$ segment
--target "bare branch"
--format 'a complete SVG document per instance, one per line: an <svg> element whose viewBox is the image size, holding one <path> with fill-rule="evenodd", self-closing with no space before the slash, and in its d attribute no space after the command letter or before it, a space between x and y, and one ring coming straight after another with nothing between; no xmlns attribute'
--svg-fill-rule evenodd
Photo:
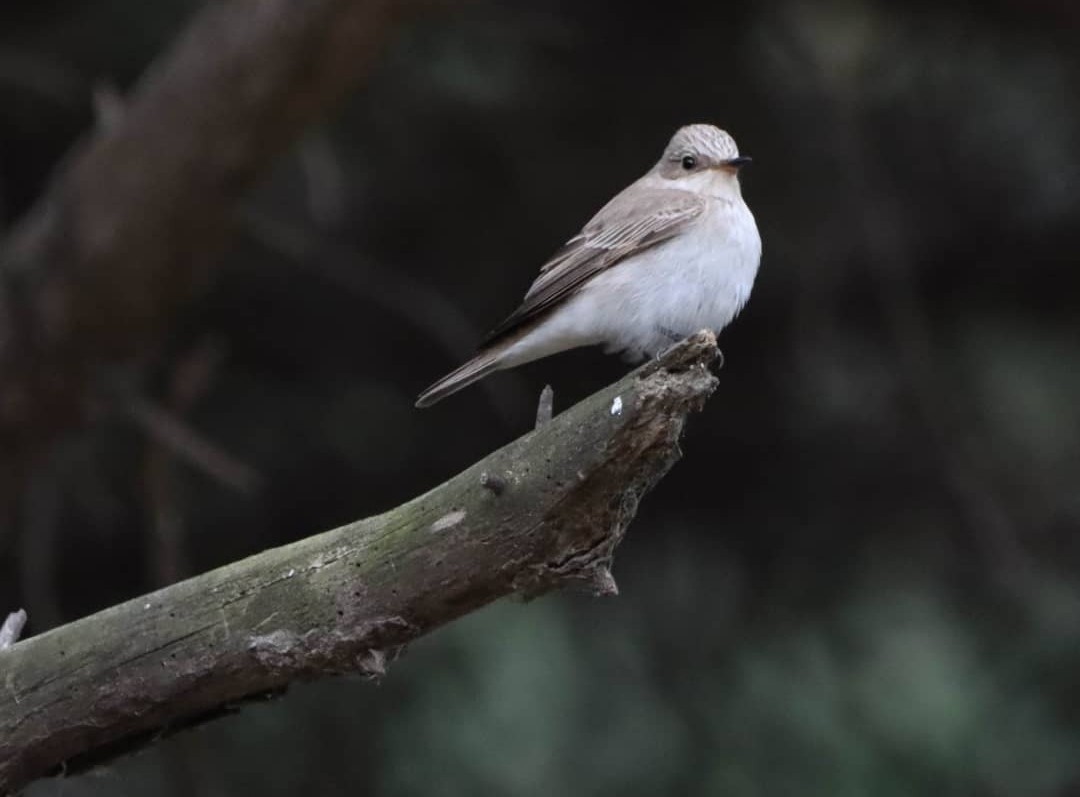
<svg viewBox="0 0 1080 797"><path fill-rule="evenodd" d="M27 620L27 612L21 609L9 614L0 628L0 651L6 650L18 641Z"/></svg>
<svg viewBox="0 0 1080 797"><path fill-rule="evenodd" d="M317 131L308 137L299 148L298 157L305 183L308 214L315 224L323 230L339 226L346 218L348 196L345 170L329 136L323 131Z"/></svg>
<svg viewBox="0 0 1080 797"><path fill-rule="evenodd" d="M356 82L370 67L399 12L418 5L410 0L228 0L205 4L178 41L150 69L116 112L70 155L41 200L0 246L0 448L10 460L81 420L87 410L87 380L101 365L151 352L174 312L205 279L230 228L233 207L268 163Z"/></svg>
<svg viewBox="0 0 1080 797"><path fill-rule="evenodd" d="M535 428L539 428L551 421L554 411L554 393L551 385L545 385L539 397L535 424Z"/></svg>
<svg viewBox="0 0 1080 797"><path fill-rule="evenodd" d="M688 413L701 407L718 383L709 368L716 354L715 336L706 332L694 336L651 363L573 407L431 491L388 512L246 559L20 642L2 654L5 690L0 690L0 794L17 790L44 773L84 768L172 729L189 724L246 698L279 691L296 680L349 672L379 678L408 641L506 594L538 595L566 584L582 585L601 595L617 591L610 570L612 555L642 497L679 457L679 440Z"/></svg>
<svg viewBox="0 0 1080 797"><path fill-rule="evenodd" d="M134 398L127 408L131 419L156 441L174 454L218 481L241 493L250 493L258 489L262 482L261 475L254 469L200 434L172 412L143 398Z"/></svg>
<svg viewBox="0 0 1080 797"><path fill-rule="evenodd" d="M336 244L320 233L306 229L289 220L247 211L245 215L246 229L253 241L293 261L302 268L314 271L342 288L399 316L429 337L432 345L447 352L451 360L461 361L473 355L482 333L455 304L431 285L411 278L399 269L392 268L352 249ZM525 397L518 377L512 372L506 372L501 389L491 380L480 381L478 388L487 394L497 415L508 426L514 416L515 399Z"/></svg>

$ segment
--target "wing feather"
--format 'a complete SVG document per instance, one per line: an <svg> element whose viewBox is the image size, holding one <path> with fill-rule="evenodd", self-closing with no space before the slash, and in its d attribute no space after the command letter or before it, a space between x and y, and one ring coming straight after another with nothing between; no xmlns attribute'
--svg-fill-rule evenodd
<svg viewBox="0 0 1080 797"><path fill-rule="evenodd" d="M586 226L541 267L540 273L528 291L522 305L492 331L484 342L486 347L562 302L595 275L642 251L672 238L702 214L706 203L696 194L678 189L650 188L635 185L619 194L595 215Z"/></svg>

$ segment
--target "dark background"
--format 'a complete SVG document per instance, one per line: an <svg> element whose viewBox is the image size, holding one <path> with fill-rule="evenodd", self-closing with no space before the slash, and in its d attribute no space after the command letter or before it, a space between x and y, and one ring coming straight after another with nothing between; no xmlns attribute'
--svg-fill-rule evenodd
<svg viewBox="0 0 1080 797"><path fill-rule="evenodd" d="M554 596L489 608L414 644L378 687L347 678L294 688L285 698L181 735L87 777L36 784L29 794L735 795L1067 795L1080 793L1080 322L1076 319L1080 233L1080 11L1069 1L897 4L880 2L756 3L521 0L430 14L398 31L369 80L282 160L245 203L243 228L212 283L186 306L160 355L126 372L141 399L106 411L56 444L28 480L16 519L0 529L0 607L29 609L32 633L231 560L385 509L438 483L529 428L539 388L550 381L563 408L619 376L627 366L592 349L561 355L494 378L425 412L411 406L417 392L457 363L517 302L542 262L610 196L651 166L676 126L704 120L728 129L754 161L742 181L765 241L762 268L748 309L720 338L727 359L716 396L690 426L683 460L646 501L615 561L621 597ZM68 148L93 125L92 93L127 90L200 5L190 0L18 1L0 10L0 221L9 226L29 207ZM165 413L212 449L195 463L147 432L151 413Z"/></svg>

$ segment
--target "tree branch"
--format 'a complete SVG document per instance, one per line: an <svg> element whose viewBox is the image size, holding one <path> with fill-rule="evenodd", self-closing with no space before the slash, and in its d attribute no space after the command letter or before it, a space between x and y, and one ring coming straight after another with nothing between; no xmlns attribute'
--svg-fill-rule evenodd
<svg viewBox="0 0 1080 797"><path fill-rule="evenodd" d="M604 595L616 591L609 564L640 499L680 456L678 441L689 411L699 409L718 383L709 368L718 355L714 335L703 332L496 452L435 489L391 511L241 561L22 641L0 654L4 688L0 698L0 793L15 791L42 774L87 767L171 729L220 712L242 699L280 690L295 680L345 672L379 676L407 642L465 613L512 592L533 596L574 581Z"/></svg>
<svg viewBox="0 0 1080 797"><path fill-rule="evenodd" d="M400 10L415 7L418 0L225 0L206 4L172 48L153 64L129 98L111 105L110 120L71 153L43 197L0 246L0 445L8 469L18 453L41 445L59 430L79 422L86 410L88 377L102 364L151 352L174 313L206 276L229 227L233 206L270 161L368 71Z"/></svg>
<svg viewBox="0 0 1080 797"><path fill-rule="evenodd" d="M6 650L18 641L27 620L27 613L21 609L9 614L0 628L0 651Z"/></svg>

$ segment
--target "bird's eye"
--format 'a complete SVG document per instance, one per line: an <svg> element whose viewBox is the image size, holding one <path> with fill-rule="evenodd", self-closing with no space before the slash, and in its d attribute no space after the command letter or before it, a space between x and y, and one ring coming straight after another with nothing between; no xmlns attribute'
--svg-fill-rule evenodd
<svg viewBox="0 0 1080 797"><path fill-rule="evenodd" d="M697 164L697 160L693 155L687 155L682 157L681 162L682 168L687 171L691 170L695 168Z"/></svg>

